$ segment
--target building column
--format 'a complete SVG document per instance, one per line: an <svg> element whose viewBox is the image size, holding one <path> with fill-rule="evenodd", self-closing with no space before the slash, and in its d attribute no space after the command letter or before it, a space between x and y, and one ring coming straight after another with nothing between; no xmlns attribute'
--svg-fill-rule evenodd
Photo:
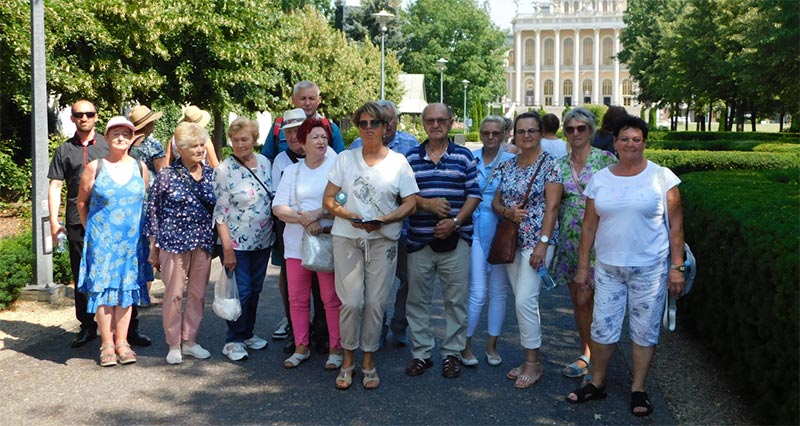
<svg viewBox="0 0 800 426"><path fill-rule="evenodd" d="M535 64L534 87L534 106L537 107L542 105L541 90L542 85L541 76L541 61L542 57L541 34L541 30L535 30Z"/></svg>
<svg viewBox="0 0 800 426"><path fill-rule="evenodd" d="M574 32L573 55L574 75L572 99L572 106L583 105L583 99L582 86L580 78L580 53L582 46L580 38L580 29L575 29Z"/></svg>
<svg viewBox="0 0 800 426"><path fill-rule="evenodd" d="M515 73L513 86L514 88L514 102L519 106L524 105L522 94L523 87L522 84L522 50L523 50L521 38L521 31L515 31Z"/></svg>
<svg viewBox="0 0 800 426"><path fill-rule="evenodd" d="M593 89L592 102L596 104L602 104L601 95L601 86L599 69L600 65L600 42L599 35L600 31L597 27L594 30L594 64Z"/></svg>
<svg viewBox="0 0 800 426"><path fill-rule="evenodd" d="M614 55L613 63L614 65L613 84L612 97L612 105L622 105L621 99L620 72L620 66L618 58L617 59L620 49L620 40L619 42L620 30L618 29L614 29L613 51Z"/></svg>
<svg viewBox="0 0 800 426"><path fill-rule="evenodd" d="M554 73L553 102L553 106L560 106L560 60L561 62L560 53L560 30L556 29L554 31L555 35L554 50Z"/></svg>

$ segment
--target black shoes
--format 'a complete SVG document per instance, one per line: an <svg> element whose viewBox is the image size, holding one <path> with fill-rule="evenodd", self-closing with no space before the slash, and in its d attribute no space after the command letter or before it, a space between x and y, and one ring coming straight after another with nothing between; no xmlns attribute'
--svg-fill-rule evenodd
<svg viewBox="0 0 800 426"><path fill-rule="evenodd" d="M71 347L76 348L83 346L89 342L97 338L97 334L96 329L90 328L81 328L75 339L71 343Z"/></svg>
<svg viewBox="0 0 800 426"><path fill-rule="evenodd" d="M457 378L461 375L460 363L459 359L453 355L448 355L443 362L442 372L442 376L446 378Z"/></svg>
<svg viewBox="0 0 800 426"><path fill-rule="evenodd" d="M131 330L128 334L128 341L132 346L146 347L150 346L152 343L150 338L142 333L138 330Z"/></svg>
<svg viewBox="0 0 800 426"><path fill-rule="evenodd" d="M414 358L405 369L405 374L409 376L418 376L424 373L428 369L432 368L433 364L432 360L429 358L426 359Z"/></svg>

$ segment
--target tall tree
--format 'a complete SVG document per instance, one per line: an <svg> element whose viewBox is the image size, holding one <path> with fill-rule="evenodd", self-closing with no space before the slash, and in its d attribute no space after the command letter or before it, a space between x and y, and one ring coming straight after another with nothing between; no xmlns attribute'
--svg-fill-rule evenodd
<svg viewBox="0 0 800 426"><path fill-rule="evenodd" d="M356 41L371 40L372 44L380 46L381 38L381 27L374 15L384 10L394 15L390 22L386 25L385 46L387 50L399 51L403 47L404 41L402 34L400 22L401 22L402 4L401 0L362 0L360 8L356 8L349 12L345 21L343 30L348 37Z"/></svg>
<svg viewBox="0 0 800 426"><path fill-rule="evenodd" d="M469 104L477 102L483 103L498 99L504 90L503 62L505 53L505 35L491 22L485 2L481 7L473 0L418 0L409 7L403 19L402 29L406 42L399 56L405 72L425 75L425 87L429 102L438 102L440 73L436 61L441 57L449 61L443 75L444 101L452 106L459 116L463 114L463 79L469 80Z"/></svg>

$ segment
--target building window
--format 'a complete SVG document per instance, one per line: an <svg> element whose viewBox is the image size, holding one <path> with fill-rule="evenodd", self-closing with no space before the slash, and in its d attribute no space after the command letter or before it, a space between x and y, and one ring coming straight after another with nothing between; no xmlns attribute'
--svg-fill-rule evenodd
<svg viewBox="0 0 800 426"><path fill-rule="evenodd" d="M610 37L605 37L602 42L602 65L607 66L612 65L613 61L613 39Z"/></svg>
<svg viewBox="0 0 800 426"><path fill-rule="evenodd" d="M534 66L535 50L535 40L530 38L525 41L524 58L524 66Z"/></svg>
<svg viewBox="0 0 800 426"><path fill-rule="evenodd" d="M612 82L610 79L606 79L602 81L602 95L605 96L611 96L612 94Z"/></svg>
<svg viewBox="0 0 800 426"><path fill-rule="evenodd" d="M544 87L545 105L548 106L552 106L553 104L553 100L554 84L552 80L549 79L544 81Z"/></svg>
<svg viewBox="0 0 800 426"><path fill-rule="evenodd" d="M582 65L593 65L592 54L593 56L593 39L590 37L588 37L583 40L582 45Z"/></svg>
<svg viewBox="0 0 800 426"><path fill-rule="evenodd" d="M622 86L623 106L631 106L632 102L632 83L630 79L626 79L622 81Z"/></svg>
<svg viewBox="0 0 800 426"><path fill-rule="evenodd" d="M565 38L563 46L563 51L562 55L563 59L563 65L568 66L573 66L573 59L574 53L573 49L574 44L572 38Z"/></svg>
<svg viewBox="0 0 800 426"><path fill-rule="evenodd" d="M584 104L589 104L593 101L591 101L592 93L592 80L588 79L585 79L582 84L582 91L584 99Z"/></svg>
<svg viewBox="0 0 800 426"><path fill-rule="evenodd" d="M564 10L562 11L566 14L569 14L570 10L570 7L569 2L564 2L564 6L563 4Z"/></svg>
<svg viewBox="0 0 800 426"><path fill-rule="evenodd" d="M535 104L535 98L534 85L533 81L529 80L526 82L525 105L528 106L534 106Z"/></svg>
<svg viewBox="0 0 800 426"><path fill-rule="evenodd" d="M572 96L573 94L573 83L571 79L566 79L563 83L563 89L562 91L564 96Z"/></svg>
<svg viewBox="0 0 800 426"><path fill-rule="evenodd" d="M547 38L544 43L544 66L554 66L554 40L551 38Z"/></svg>

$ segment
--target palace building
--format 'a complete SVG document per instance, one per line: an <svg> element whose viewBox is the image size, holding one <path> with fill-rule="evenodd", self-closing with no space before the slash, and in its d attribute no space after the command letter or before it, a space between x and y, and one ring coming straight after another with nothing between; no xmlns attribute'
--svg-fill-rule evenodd
<svg viewBox="0 0 800 426"><path fill-rule="evenodd" d="M627 0L514 0L517 9L512 24L513 40L506 69L507 89L506 101L519 111L542 107L553 112L560 111L566 106L577 106L585 104L623 105L630 113L638 114L640 107L636 100L636 87L627 70L627 66L616 59L617 54L621 51L620 34L624 27L623 14L627 6Z"/></svg>

